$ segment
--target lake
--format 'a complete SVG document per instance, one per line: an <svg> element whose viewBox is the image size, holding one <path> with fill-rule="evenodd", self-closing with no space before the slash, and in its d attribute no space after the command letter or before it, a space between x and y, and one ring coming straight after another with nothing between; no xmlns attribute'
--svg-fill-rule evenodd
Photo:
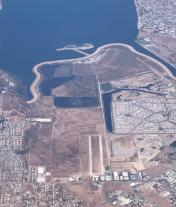
<svg viewBox="0 0 176 207"><path fill-rule="evenodd" d="M137 16L135 6L133 0L48 0L7 0L3 2L3 9L0 13L0 67L9 72L17 76L28 88L33 80L32 67L36 64L43 61L69 58L72 57L78 57L78 54L69 52L61 53L56 52L56 49L71 44L78 44L91 43L95 45L95 49L99 46L110 43L119 42L132 44L134 41L138 32L137 27Z"/></svg>

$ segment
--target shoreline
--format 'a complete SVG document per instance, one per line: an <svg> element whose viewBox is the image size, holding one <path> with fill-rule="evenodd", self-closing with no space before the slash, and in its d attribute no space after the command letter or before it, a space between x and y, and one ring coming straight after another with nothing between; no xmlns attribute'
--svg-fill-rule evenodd
<svg viewBox="0 0 176 207"><path fill-rule="evenodd" d="M176 66L172 63L171 63L165 58L158 54L154 51L150 49L145 45L143 45L136 41L138 41L138 38L135 42L142 47L147 50L151 53L159 58L163 61L167 63L173 67L176 68Z"/></svg>
<svg viewBox="0 0 176 207"><path fill-rule="evenodd" d="M70 63L80 61L90 61L88 60L92 58L96 58L96 56L100 54L105 50L112 47L117 46L122 46L127 48L131 51L140 56L148 59L156 63L166 71L169 75L171 77L174 79L176 79L176 78L168 68L163 64L151 57L142 53L137 51L133 46L127 44L121 43L110 43L112 44L107 44L97 48L96 51L89 55L84 57L72 59L59 60L42 62L34 66L32 70L35 76L35 78L33 82L30 87L30 91L33 97L31 100L27 101L28 104L31 104L37 101L41 94L39 90L39 86L42 80L42 75L40 72L40 67L45 66L43 65L61 64Z"/></svg>

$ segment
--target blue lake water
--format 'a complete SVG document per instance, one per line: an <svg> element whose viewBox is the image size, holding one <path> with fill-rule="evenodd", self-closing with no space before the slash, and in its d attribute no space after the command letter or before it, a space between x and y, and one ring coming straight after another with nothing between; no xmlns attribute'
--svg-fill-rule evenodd
<svg viewBox="0 0 176 207"><path fill-rule="evenodd" d="M133 0L53 0L7 0L3 2L3 9L0 13L0 67L12 73L22 80L25 85L29 87L34 78L32 72L32 67L36 64L43 61L59 59L64 59L70 57L76 57L79 55L75 53L57 53L55 49L72 44L77 44L92 43L97 47L108 43L119 42L132 44L136 38L137 32L137 18L135 6Z"/></svg>

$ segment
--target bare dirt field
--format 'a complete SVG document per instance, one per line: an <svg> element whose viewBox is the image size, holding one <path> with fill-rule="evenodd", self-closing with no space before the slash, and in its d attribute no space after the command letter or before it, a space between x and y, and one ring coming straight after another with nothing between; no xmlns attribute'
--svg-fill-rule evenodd
<svg viewBox="0 0 176 207"><path fill-rule="evenodd" d="M161 196L149 189L148 189L144 191L145 199L150 201L151 202L158 204L158 206L163 207L167 207L165 206L170 207L174 206L168 201L168 200L161 197Z"/></svg>
<svg viewBox="0 0 176 207"><path fill-rule="evenodd" d="M80 162L81 164L81 168L85 170L88 158L89 158L88 149L88 145L86 144L88 141L88 136L99 134L104 134L103 128L103 121L102 116L101 109L95 108L85 109L74 109L56 110L56 115L58 119L55 123L54 129L53 142L53 172L55 176L67 175L71 173L80 172ZM83 152L88 152L82 157ZM85 144L83 147L83 142Z"/></svg>
<svg viewBox="0 0 176 207"><path fill-rule="evenodd" d="M91 148L92 152L92 160L93 172L100 173L100 164L99 135L103 136L102 137L102 163L107 163L107 148L105 139L104 134L104 125L101 108L73 108L69 109L51 108L50 116L51 116L54 124L37 124L33 131L36 133L29 134L33 137L28 144L28 148L30 148L30 153L28 153L27 157L29 160L29 164L33 166L46 166L47 170L51 172L53 177L66 177L76 173L80 173L86 175L90 173L90 166L89 143L89 136L92 140L92 144ZM41 115L43 116L44 107L40 109L41 111Z"/></svg>
<svg viewBox="0 0 176 207"><path fill-rule="evenodd" d="M52 125L50 124L42 124L31 128L27 133L26 137L27 136L29 140L26 147L27 153L28 164L31 166L45 166L47 171L51 171L52 169L52 146L51 139L52 129Z"/></svg>
<svg viewBox="0 0 176 207"><path fill-rule="evenodd" d="M111 207L111 205L106 201L104 196L104 192L102 193L101 193L97 191L95 193L94 189L91 188L93 187L89 185L91 184L85 184L81 185L69 185L69 190L74 193L74 195L83 200L86 202L88 207Z"/></svg>

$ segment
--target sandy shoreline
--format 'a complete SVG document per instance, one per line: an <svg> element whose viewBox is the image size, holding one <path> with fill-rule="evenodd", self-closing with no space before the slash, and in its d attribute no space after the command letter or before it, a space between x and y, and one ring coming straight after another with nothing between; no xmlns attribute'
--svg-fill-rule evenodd
<svg viewBox="0 0 176 207"><path fill-rule="evenodd" d="M40 72L40 68L45 65L60 64L69 63L79 61L87 61L93 58L95 59L97 55L98 55L104 51L106 49L117 46L122 46L128 48L129 50L142 57L144 57L156 63L162 67L172 78L176 79L168 68L164 65L158 61L151 57L137 51L131 46L126 44L118 43L114 43L110 44L104 45L98 48L97 49L95 52L85 57L78 58L74 59L58 60L54 61L48 61L40 63L34 66L32 70L35 76L35 79L32 84L30 88L31 93L33 97L31 100L27 101L28 104L31 104L37 101L40 96L39 86L42 80L42 76Z"/></svg>

